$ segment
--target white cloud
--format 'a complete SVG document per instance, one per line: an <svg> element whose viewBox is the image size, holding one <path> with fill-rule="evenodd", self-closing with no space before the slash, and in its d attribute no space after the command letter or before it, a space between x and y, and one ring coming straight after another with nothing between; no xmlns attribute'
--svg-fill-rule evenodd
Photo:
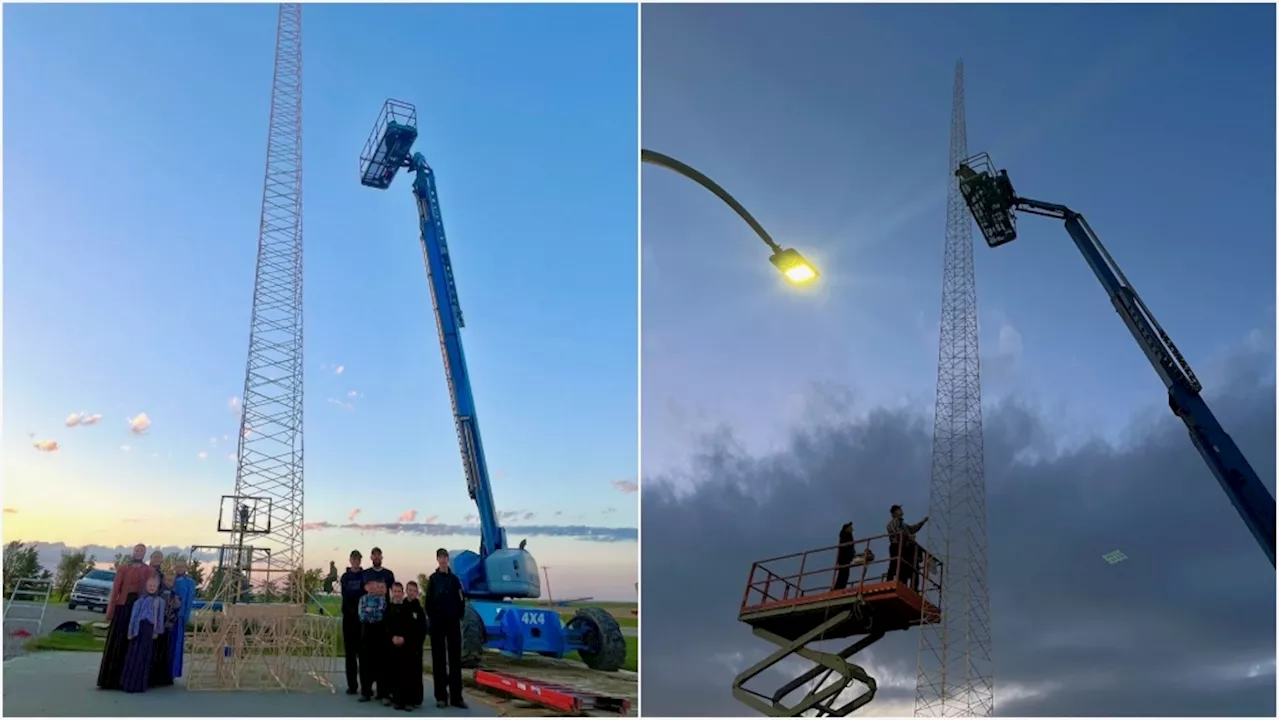
<svg viewBox="0 0 1280 720"><path fill-rule="evenodd" d="M197 457L200 459L207 459L208 455L206 451L202 451L198 453Z"/></svg>
<svg viewBox="0 0 1280 720"><path fill-rule="evenodd" d="M127 420L131 432L139 435L147 433L152 423L145 412Z"/></svg>

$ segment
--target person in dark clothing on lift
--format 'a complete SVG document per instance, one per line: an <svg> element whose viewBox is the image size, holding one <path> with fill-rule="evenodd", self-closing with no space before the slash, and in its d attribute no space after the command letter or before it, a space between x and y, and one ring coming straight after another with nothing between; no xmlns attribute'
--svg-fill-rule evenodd
<svg viewBox="0 0 1280 720"><path fill-rule="evenodd" d="M850 569L873 561L874 557L869 548L862 553L855 553L856 547L853 534L853 522L847 522L842 527L839 534L836 561L836 574L832 589L836 591L847 589Z"/></svg>
<svg viewBox="0 0 1280 720"><path fill-rule="evenodd" d="M359 666L359 657L361 645L361 625L358 613L360 599L365 593L363 575L364 571L361 566L362 554L357 549L350 552L349 567L342 575L340 581L342 620L342 633L345 655L345 665L348 695L358 694Z"/></svg>
<svg viewBox="0 0 1280 720"><path fill-rule="evenodd" d="M436 552L438 568L428 579L424 600L430 633L434 690L438 708L452 707L467 708L462 692L461 663L461 627L466 607L461 581L451 571L448 551L442 548Z"/></svg>
<svg viewBox="0 0 1280 720"><path fill-rule="evenodd" d="M893 505L890 510L891 519L885 528L890 537L890 555L888 579L899 581L918 591L917 583L919 559L915 535L929 521L927 516L915 524L907 524L904 519L904 513L901 505Z"/></svg>

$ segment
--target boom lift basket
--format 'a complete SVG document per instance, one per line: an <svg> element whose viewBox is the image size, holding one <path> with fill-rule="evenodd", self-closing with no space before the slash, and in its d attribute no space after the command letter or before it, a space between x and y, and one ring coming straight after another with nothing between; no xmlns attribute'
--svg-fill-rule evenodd
<svg viewBox="0 0 1280 720"><path fill-rule="evenodd" d="M988 154L984 152L969 158L960 163L956 171L960 192L974 219L989 246L996 247L1012 241L1017 238L1015 210L1017 199L1006 171L996 171Z"/></svg>
<svg viewBox="0 0 1280 720"><path fill-rule="evenodd" d="M739 620L751 626L754 635L777 645L779 649L738 675L732 688L735 698L766 716L797 717L815 709L820 716L843 717L873 700L877 683L859 666L847 660L879 640L885 633L940 621L941 565L927 551L916 545L914 566L907 547L895 547L896 552L890 555L888 534L854 541L855 560L845 567L848 583L839 587L841 569L836 563L837 545L757 562L752 567L739 612ZM768 695L746 687L746 683L795 654L817 664ZM827 640L858 638L837 653L818 650L809 645ZM868 688L862 694L837 706L845 690L856 680ZM786 698L799 690L806 694L792 705L783 704Z"/></svg>
<svg viewBox="0 0 1280 720"><path fill-rule="evenodd" d="M362 185L379 189L387 189L399 170L405 166L418 133L416 109L412 104L388 98L382 109L360 156L360 172Z"/></svg>

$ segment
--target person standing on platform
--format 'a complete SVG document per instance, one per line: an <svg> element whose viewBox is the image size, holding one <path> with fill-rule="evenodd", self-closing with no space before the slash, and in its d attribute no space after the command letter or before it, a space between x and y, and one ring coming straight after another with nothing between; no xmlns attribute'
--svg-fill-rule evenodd
<svg viewBox="0 0 1280 720"><path fill-rule="evenodd" d="M342 633L345 655L345 665L348 695L358 694L359 672L359 661L361 645L361 624L358 611L361 597L365 594L364 570L361 566L362 554L357 550L352 550L349 559L349 567L340 578L342 621Z"/></svg>
<svg viewBox="0 0 1280 720"><path fill-rule="evenodd" d="M412 622L413 629L412 636L409 640L412 672L406 677L406 693L409 705L413 708L421 708L424 698L423 669L423 652L427 631L427 621L425 611L421 604L418 582L410 581L405 585L406 593L405 606Z"/></svg>
<svg viewBox="0 0 1280 720"><path fill-rule="evenodd" d="M438 568L429 578L425 593L426 609L431 640L434 692L438 708L452 707L467 708L462 692L461 663L461 627L465 612L466 602L461 582L451 571L448 551L442 548L436 552Z"/></svg>
<svg viewBox="0 0 1280 720"><path fill-rule="evenodd" d="M176 576L174 582L174 591L180 602L173 628L170 632L170 637L172 676L177 678L182 676L186 625L189 621L197 591L195 579L187 574L188 564L186 560L180 559L175 563L174 572Z"/></svg>
<svg viewBox="0 0 1280 720"><path fill-rule="evenodd" d="M150 566L158 576L163 583L164 574L162 568L163 564L164 556L162 552L157 550L150 555Z"/></svg>
<svg viewBox="0 0 1280 720"><path fill-rule="evenodd" d="M891 519L885 528L890 537L890 567L888 575L890 580L902 581L915 590L918 562L915 535L929 521L927 516L915 524L907 524L904 519L904 513L901 505L893 505L890 510Z"/></svg>
<svg viewBox="0 0 1280 720"><path fill-rule="evenodd" d="M145 590L148 579L156 574L145 562L146 547L142 543L133 547L132 557L117 569L115 579L107 600L106 621L110 624L102 656L96 685L102 689L121 689L121 678L129 645L128 639L133 605Z"/></svg>
<svg viewBox="0 0 1280 720"><path fill-rule="evenodd" d="M847 589L850 569L854 559L855 551L852 522L847 522L841 528L838 538L838 544L836 556L836 574L832 589L836 591Z"/></svg>

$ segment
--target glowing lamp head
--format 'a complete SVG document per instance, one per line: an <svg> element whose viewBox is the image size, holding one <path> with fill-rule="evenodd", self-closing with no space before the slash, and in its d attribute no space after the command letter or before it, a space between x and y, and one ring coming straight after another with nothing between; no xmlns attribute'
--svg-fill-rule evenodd
<svg viewBox="0 0 1280 720"><path fill-rule="evenodd" d="M794 249L783 249L771 256L770 260L791 284L802 285L811 282L817 278L819 274L815 267L804 258Z"/></svg>

